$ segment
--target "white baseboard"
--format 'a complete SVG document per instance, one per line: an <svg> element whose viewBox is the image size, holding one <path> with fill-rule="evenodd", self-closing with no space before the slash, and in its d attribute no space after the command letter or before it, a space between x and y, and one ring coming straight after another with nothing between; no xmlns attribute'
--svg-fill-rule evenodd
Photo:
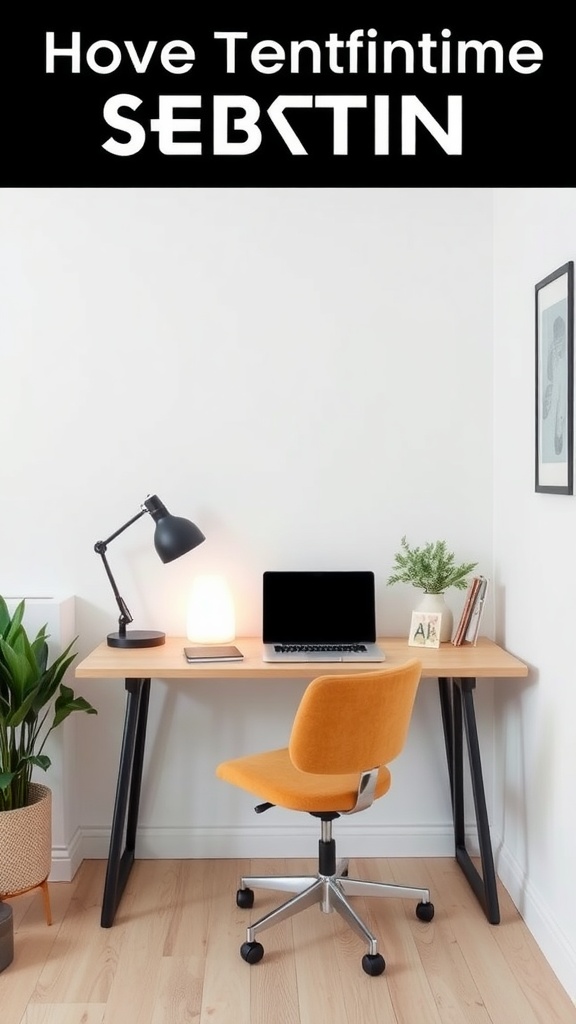
<svg viewBox="0 0 576 1024"><path fill-rule="evenodd" d="M83 850L83 837L81 831L77 830L71 842L66 846L61 845L52 847L52 862L51 871L49 877L49 882L68 882L72 880L86 855Z"/></svg>
<svg viewBox="0 0 576 1024"><path fill-rule="evenodd" d="M556 924L553 915L540 894L530 882L521 866L503 845L499 850L497 857L498 875L534 938L558 979L572 1000L576 1003L576 951L564 933Z"/></svg>
<svg viewBox="0 0 576 1024"><path fill-rule="evenodd" d="M292 827L278 826L179 828L139 827L136 846L136 856L141 859L300 858L316 856L320 828L313 825L296 825ZM453 830L451 826L417 827L405 826L401 828L371 825L369 830L348 824L336 834L339 855L350 857L437 857L454 856ZM110 829L85 828L82 837L82 853L84 858L97 859L108 857ZM476 854L476 835L471 833L469 840L471 853Z"/></svg>
<svg viewBox="0 0 576 1024"><path fill-rule="evenodd" d="M316 856L319 831L317 825L300 825L293 826L187 827L159 828L140 826L137 834L136 857L142 859L306 858ZM437 857L454 856L454 843L451 825L420 827L402 826L402 828L371 825L370 830L347 823L336 835L339 855L349 857ZM54 846L52 850L52 867L49 881L72 881L83 859L107 859L109 850L110 828L88 827L78 830L68 846ZM476 836L472 832L467 840L472 854L477 854Z"/></svg>

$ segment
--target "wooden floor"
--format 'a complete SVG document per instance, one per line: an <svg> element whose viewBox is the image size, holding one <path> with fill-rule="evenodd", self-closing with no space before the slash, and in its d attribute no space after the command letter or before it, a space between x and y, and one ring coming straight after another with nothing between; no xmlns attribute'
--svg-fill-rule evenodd
<svg viewBox="0 0 576 1024"><path fill-rule="evenodd" d="M240 873L313 872L313 861L162 860L136 861L113 927L101 929L100 916L105 861L85 861L73 882L50 884L54 925L46 925L39 891L13 900L15 951L13 963L0 974L0 1024L331 1024L576 1024L576 1008L559 984L504 890L500 889L502 920L499 926L489 925L454 860L446 859L350 860L350 876L399 881L430 888L437 914L429 925L417 920L413 901L356 899L353 906L376 933L387 967L381 977L368 977L360 967L365 945L336 914L324 914L314 907L262 934L264 960L251 967L238 956L247 923L281 902L285 895L259 891L252 911L237 909L235 894Z"/></svg>

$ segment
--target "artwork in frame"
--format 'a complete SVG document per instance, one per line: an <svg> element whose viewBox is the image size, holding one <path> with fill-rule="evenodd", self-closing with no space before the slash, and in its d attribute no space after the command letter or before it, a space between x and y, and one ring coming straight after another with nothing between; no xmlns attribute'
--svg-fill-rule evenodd
<svg viewBox="0 0 576 1024"><path fill-rule="evenodd" d="M408 646L430 647L437 648L440 646L440 640L442 616L441 613L431 612L412 612L411 619L410 634L408 640Z"/></svg>
<svg viewBox="0 0 576 1024"><path fill-rule="evenodd" d="M535 285L536 347L535 388L535 491L554 494L573 494L573 293L574 262L569 261Z"/></svg>

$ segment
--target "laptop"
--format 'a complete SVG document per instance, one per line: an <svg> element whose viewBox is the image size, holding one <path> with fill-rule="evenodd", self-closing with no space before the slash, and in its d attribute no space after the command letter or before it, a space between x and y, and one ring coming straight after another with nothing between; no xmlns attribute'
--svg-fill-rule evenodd
<svg viewBox="0 0 576 1024"><path fill-rule="evenodd" d="M375 579L372 571L266 571L263 575L263 660L267 662L383 662L386 655L376 642Z"/></svg>

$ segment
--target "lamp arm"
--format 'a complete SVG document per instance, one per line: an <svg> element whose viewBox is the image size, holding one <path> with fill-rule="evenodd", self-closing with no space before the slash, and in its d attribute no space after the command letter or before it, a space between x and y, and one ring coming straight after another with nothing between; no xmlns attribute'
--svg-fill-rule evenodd
<svg viewBox="0 0 576 1024"><path fill-rule="evenodd" d="M147 507L143 506L138 513L129 520L105 540L97 542L95 549L97 553L102 554L102 550L105 551L108 544L122 533L135 522L149 511Z"/></svg>
<svg viewBox="0 0 576 1024"><path fill-rule="evenodd" d="M117 530L104 541L98 541L94 546L95 552L100 555L120 612L119 621L119 632L120 636L125 636L126 632L126 625L134 620L124 600L120 594L106 557L107 545L141 517L149 511L146 507L142 507L140 511Z"/></svg>
<svg viewBox="0 0 576 1024"><path fill-rule="evenodd" d="M119 621L119 634L125 637L126 625L134 620L124 600L120 594L106 557L106 542L100 541L95 544L94 549L100 556L110 583L120 612Z"/></svg>

